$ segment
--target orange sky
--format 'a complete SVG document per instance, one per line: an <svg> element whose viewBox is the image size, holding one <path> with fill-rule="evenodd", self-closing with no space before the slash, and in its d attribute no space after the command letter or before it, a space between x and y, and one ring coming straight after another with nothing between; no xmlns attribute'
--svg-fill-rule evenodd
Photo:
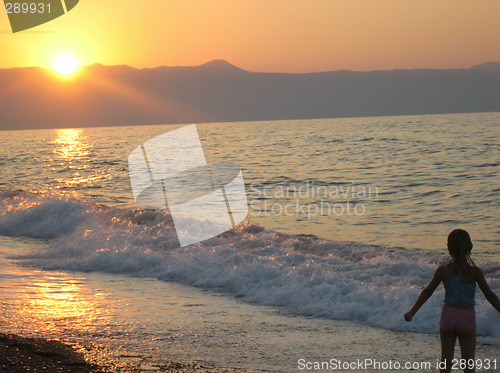
<svg viewBox="0 0 500 373"><path fill-rule="evenodd" d="M500 28L498 21L500 13L500 1L496 0L158 0L143 1L123 0L80 0L80 4L67 14L51 22L17 34L12 34L4 8L0 4L0 68L23 66L51 67L55 57L62 53L71 53L83 64L101 63L106 65L125 64L139 68L166 65L197 65L213 59L224 59L249 71L290 72L306 72L345 69L358 70L425 68L465 68L488 61L500 61Z"/></svg>

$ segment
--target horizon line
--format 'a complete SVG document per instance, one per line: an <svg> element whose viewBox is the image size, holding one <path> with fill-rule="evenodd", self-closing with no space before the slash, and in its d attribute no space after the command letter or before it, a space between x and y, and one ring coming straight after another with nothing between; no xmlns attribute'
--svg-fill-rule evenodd
<svg viewBox="0 0 500 373"><path fill-rule="evenodd" d="M498 64L500 69L500 61L489 61L468 67L442 68L423 67L407 68L396 68L365 70L357 70L345 69L327 70L303 72L262 71L251 71L235 65L224 59L213 59L198 65L160 65L153 67L138 67L126 64L120 64L108 65L98 62L85 65L81 65L77 68L82 69L96 66L109 67L125 67L140 71L143 70L150 70L162 68L194 68L218 64L225 64L228 68L232 67L249 73L289 74L310 74L334 72L355 72L366 73L373 72L396 71L434 70L468 70L491 64ZM40 66L15 66L9 67L0 68L0 70L29 69L39 69L51 71L54 69L53 68Z"/></svg>
<svg viewBox="0 0 500 373"><path fill-rule="evenodd" d="M139 124L129 125L131 124L105 125L95 125L76 127L55 127L33 128L24 128L6 129L0 128L0 132L5 131L33 131L56 130L83 130L88 129L103 128L155 126L184 126L196 124L219 124L228 125L238 123L246 123L265 124L269 122L289 121L310 121L333 120L366 119L364 118L383 118L406 117L439 116L466 115L475 115L500 113L500 111L467 111L465 112L430 113L420 114L405 114L383 115L369 115L347 116L316 118L275 119L267 120L225 121L214 121L204 122L190 121L174 123L159 123Z"/></svg>

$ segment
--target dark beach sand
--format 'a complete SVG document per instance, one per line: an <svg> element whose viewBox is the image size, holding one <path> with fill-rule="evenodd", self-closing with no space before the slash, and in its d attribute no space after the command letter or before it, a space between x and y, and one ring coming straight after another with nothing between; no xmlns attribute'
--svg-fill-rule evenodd
<svg viewBox="0 0 500 373"><path fill-rule="evenodd" d="M58 341L41 339L26 338L14 335L0 334L0 371L5 372L102 372L99 368L85 361L83 355L79 353L69 346Z"/></svg>
<svg viewBox="0 0 500 373"><path fill-rule="evenodd" d="M83 373L116 372L132 373L139 372L175 372L220 373L224 372L235 373L264 373L261 372L228 368L211 367L194 362L170 362L152 363L138 356L123 356L123 361L112 361L105 359L97 364L86 361L84 354L69 345L56 340L49 340L41 338L27 338L15 335L0 333L0 372L18 373L23 372L70 372Z"/></svg>

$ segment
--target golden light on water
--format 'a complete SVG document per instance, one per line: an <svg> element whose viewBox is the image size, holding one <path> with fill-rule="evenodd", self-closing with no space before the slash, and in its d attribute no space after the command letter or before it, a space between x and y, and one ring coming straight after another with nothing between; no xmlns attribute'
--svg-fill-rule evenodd
<svg viewBox="0 0 500 373"><path fill-rule="evenodd" d="M4 265L2 269L15 279L9 283L3 283L5 300L12 308L12 312L16 313L16 317L8 317L8 324L19 332L23 330L33 330L41 332L48 336L60 336L63 330L69 326L84 331L93 329L94 324L106 316L106 312L99 306L103 298L102 293L91 290L83 284L78 276L59 273L49 274L42 271L13 266Z"/></svg>
<svg viewBox="0 0 500 373"><path fill-rule="evenodd" d="M68 278L63 281L58 277L48 278L54 282L40 282L34 283L31 289L34 293L32 297L26 298L29 308L36 311L37 316L42 320L52 322L57 324L58 318L71 319L73 323L85 316L90 318L94 311L95 307L93 303L81 295L82 292L77 281Z"/></svg>
<svg viewBox="0 0 500 373"><path fill-rule="evenodd" d="M57 156L54 162L63 164L67 170L73 171L71 174L65 173L56 179L60 183L60 187L65 188L74 188L83 185L97 183L102 180L105 176L102 171L92 171L90 165L91 160L90 155L90 146L87 142L84 130L80 129L58 129L56 132L56 137L52 144L56 145L53 151Z"/></svg>
<svg viewBox="0 0 500 373"><path fill-rule="evenodd" d="M56 131L57 138L54 141L54 143L60 145L55 151L57 153L67 160L80 159L89 155L89 145L84 142L85 136L82 129L60 129Z"/></svg>

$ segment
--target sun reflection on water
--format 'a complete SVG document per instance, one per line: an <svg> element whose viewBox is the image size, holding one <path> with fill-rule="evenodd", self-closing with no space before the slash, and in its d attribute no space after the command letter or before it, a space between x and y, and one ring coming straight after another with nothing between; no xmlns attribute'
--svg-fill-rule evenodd
<svg viewBox="0 0 500 373"><path fill-rule="evenodd" d="M42 331L45 335L59 336L68 327L74 328L83 332L92 330L98 319L103 318L103 310L99 305L102 300L102 294L91 294L77 278L63 274L59 274L55 276L45 276L25 287L18 293L16 309L18 309L17 326L21 330L27 327L36 331ZM13 326L12 318L9 323Z"/></svg>
<svg viewBox="0 0 500 373"><path fill-rule="evenodd" d="M57 138L53 142L61 146L56 148L54 152L58 154L63 158L67 160L77 160L82 159L89 156L90 152L89 149L89 145L85 141L86 137L84 134L82 129L56 129Z"/></svg>
<svg viewBox="0 0 500 373"><path fill-rule="evenodd" d="M56 130L56 137L52 142L55 147L52 152L58 157L54 161L56 166L53 170L63 175L55 179L58 182L57 189L71 189L88 186L92 186L102 181L106 176L104 170L96 171L92 166L93 160L91 154L91 146L88 142L83 129L60 129Z"/></svg>

